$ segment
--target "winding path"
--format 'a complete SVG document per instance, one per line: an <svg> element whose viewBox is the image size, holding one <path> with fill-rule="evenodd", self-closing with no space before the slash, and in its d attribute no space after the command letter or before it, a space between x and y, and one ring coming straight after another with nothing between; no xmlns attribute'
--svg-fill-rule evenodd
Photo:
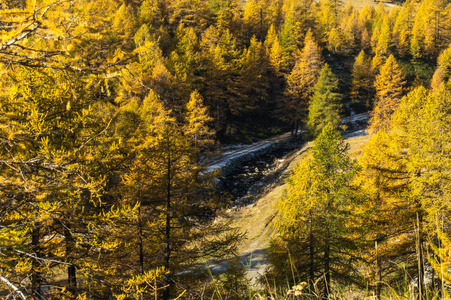
<svg viewBox="0 0 451 300"><path fill-rule="evenodd" d="M228 165L234 161L239 159L252 153L263 150L275 144L287 141L292 137L290 132L289 132L247 145L243 145L237 149L232 150L223 152L220 156L213 157L208 159L205 164L208 172L211 172L217 169L221 169ZM360 123L364 123L368 121L369 117L369 113L362 113L360 114L356 114L348 117L342 118L342 123L346 125Z"/></svg>
<svg viewBox="0 0 451 300"><path fill-rule="evenodd" d="M280 182L275 184L268 193L264 195L253 205L231 213L230 217L235 220L235 226L243 232L247 232L248 240L240 246L238 255L247 272L247 277L254 286L260 285L257 281L262 274L263 275L268 264L266 257L270 238L273 234L271 226L272 220L276 213L274 206L274 202L281 197L285 188L285 184ZM253 144L248 147L224 154L225 157L212 163L211 166L220 166L222 163L227 164L227 160L241 153L247 153L253 149L258 149L269 143L290 137L289 133ZM307 152L312 143L307 143L289 157L285 157L286 165L281 175L282 180L291 172L296 164ZM359 130L342 135L345 139L352 140L350 153L360 149L366 141L367 130ZM208 266L213 275L225 272L227 268L227 260L220 260L218 261L209 261Z"/></svg>
<svg viewBox="0 0 451 300"><path fill-rule="evenodd" d="M251 153L263 150L269 147L274 144L280 143L289 140L291 137L291 133L290 132L273 137L248 145L244 145L238 149L223 152L221 155L210 159L207 161L206 165L208 172L213 171L216 169L220 169L227 165L232 161L240 158Z"/></svg>

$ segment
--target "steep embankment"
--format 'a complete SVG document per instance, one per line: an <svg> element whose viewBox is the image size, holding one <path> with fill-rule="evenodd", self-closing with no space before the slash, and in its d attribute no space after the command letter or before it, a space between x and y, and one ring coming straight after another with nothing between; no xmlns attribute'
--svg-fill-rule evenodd
<svg viewBox="0 0 451 300"><path fill-rule="evenodd" d="M240 209L229 211L229 217L234 227L239 229L242 233L246 233L247 238L240 246L239 255L248 272L248 278L254 282L259 276L263 274L266 266L266 253L268 249L271 236L274 234L272 227L272 221L277 212L275 208L275 204L282 195L285 188L285 180L297 164L300 163L310 147L311 143L307 143L299 150L285 157L284 162L286 166L279 179L275 181L274 185L253 204ZM368 136L365 131L359 131L345 136L345 137L350 146L349 154L355 158L368 140Z"/></svg>

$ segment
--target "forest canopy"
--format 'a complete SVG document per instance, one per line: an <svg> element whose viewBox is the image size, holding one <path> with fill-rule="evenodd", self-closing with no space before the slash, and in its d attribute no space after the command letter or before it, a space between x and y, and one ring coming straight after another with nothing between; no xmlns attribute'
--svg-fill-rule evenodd
<svg viewBox="0 0 451 300"><path fill-rule="evenodd" d="M365 5L360 11L341 1L321 0L101 0L0 0L0 255L0 294L25 299L148 299L152 297L197 299L204 294L209 275L195 266L208 259L233 256L241 235L215 219L230 205L228 197L218 192L214 178L217 174L204 172L201 158L220 143L249 142L289 130L306 138L317 137L312 154L290 179L290 188L279 204L278 228L282 238L273 240L270 258L276 267L286 265L287 259L274 254L295 251L309 260L310 271L288 280L313 282L325 275L324 292L333 281L363 286L370 281L380 297L381 280L396 282L403 276L395 266L402 261L408 275L418 274L417 290L421 298L425 293L424 273L427 264L441 280L441 294L451 277L443 269L449 261L449 130L449 105L451 82L451 3L446 0L406 0L390 7ZM369 111L371 138L358 163L349 159L337 128L342 116ZM268 272L279 283L288 276L271 267ZM307 261L295 261L301 268ZM308 195L313 188L317 198ZM314 244L320 236L322 243Z"/></svg>

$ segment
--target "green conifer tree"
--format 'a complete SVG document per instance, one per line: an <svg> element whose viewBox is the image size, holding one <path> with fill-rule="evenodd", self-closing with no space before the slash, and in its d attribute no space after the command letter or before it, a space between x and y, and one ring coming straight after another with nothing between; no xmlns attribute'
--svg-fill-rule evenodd
<svg viewBox="0 0 451 300"><path fill-rule="evenodd" d="M356 165L347 155L348 146L342 139L339 133L333 125L329 123L315 141L309 156L298 165L288 180L288 186L283 197L277 202L278 212L275 222L279 235L272 240L270 257L271 265L269 276L275 276L286 284L286 277L296 282L303 281L309 282L310 287L314 292L314 284L320 285L320 290L326 297L332 293L331 281L345 282L354 280L358 275L353 262L358 260L355 250L362 237L354 230L359 218L358 214L359 198L356 192L352 187L352 181L356 171ZM294 267L297 271L293 276L289 270ZM323 275L324 279L316 280Z"/></svg>
<svg viewBox="0 0 451 300"><path fill-rule="evenodd" d="M322 69L317 82L313 89L313 93L309 107L308 121L307 124L311 135L314 137L318 136L326 125L330 123L334 126L339 126L341 122L340 114L341 108L341 96L338 92L338 81L329 66L325 64Z"/></svg>

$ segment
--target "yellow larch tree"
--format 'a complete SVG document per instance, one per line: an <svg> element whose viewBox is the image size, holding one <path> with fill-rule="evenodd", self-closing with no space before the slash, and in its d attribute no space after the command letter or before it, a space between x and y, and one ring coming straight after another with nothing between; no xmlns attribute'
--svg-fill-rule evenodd
<svg viewBox="0 0 451 300"><path fill-rule="evenodd" d="M450 96L451 92L442 86L441 88L420 97L413 95L414 100L405 103L401 108L405 113L398 117L406 124L402 124L409 129L412 128L415 134L408 135L409 139L409 146L412 150L411 171L413 173L417 170L430 170L413 178L416 182L419 196L423 197L425 205L428 209L429 213L433 215L430 221L433 222L435 214L442 214L448 212L450 203L447 201L448 195L451 191L450 181L446 179L449 171L446 166L449 164L449 139L448 135L442 136L443 130L448 127L451 120L447 108L450 102ZM419 119L415 122L407 117L409 113L418 112Z"/></svg>
<svg viewBox="0 0 451 300"><path fill-rule="evenodd" d="M415 11L415 5L414 1L409 0L409 1L404 2L396 18L395 22L393 26L393 38L396 42L396 46L398 53L404 56L409 54L410 46L410 41L414 15Z"/></svg>
<svg viewBox="0 0 451 300"><path fill-rule="evenodd" d="M197 74L200 74L200 47L198 38L193 27L186 27L188 28L179 27L176 32L177 44L176 50L171 53L169 63L171 70L172 68L175 79L178 84L177 88L181 93L180 98L188 98L192 90L198 88L203 79ZM168 106L174 109L177 103L172 103L172 105ZM183 101L180 100L178 105L183 106ZM180 106L179 111L183 110Z"/></svg>
<svg viewBox="0 0 451 300"><path fill-rule="evenodd" d="M394 56L390 55L384 65L381 67L379 75L377 75L374 83L376 90L376 98L370 120L370 130L374 132L381 130L387 130L390 126L390 120L391 116L399 104L400 100L403 95L405 82L402 70L397 63Z"/></svg>
<svg viewBox="0 0 451 300"><path fill-rule="evenodd" d="M283 49L279 41L279 37L273 24L272 23L269 30L264 43L265 49L270 62L271 66L275 72L276 76L280 74L281 68L284 68L286 64L285 63L283 55Z"/></svg>
<svg viewBox="0 0 451 300"><path fill-rule="evenodd" d="M391 23L389 19L388 15L385 15L382 24L379 35L377 37L377 42L375 46L374 51L376 55L383 56L387 56L389 53L389 48L391 44Z"/></svg>
<svg viewBox="0 0 451 300"><path fill-rule="evenodd" d="M371 47L374 53L378 53L376 51L376 49L378 42L380 34L380 30L377 26L372 32L371 39Z"/></svg>
<svg viewBox="0 0 451 300"><path fill-rule="evenodd" d="M367 28L365 27L362 32L361 38L360 42L362 49L367 50L365 49L370 49L371 45L371 36L368 32Z"/></svg>
<svg viewBox="0 0 451 300"><path fill-rule="evenodd" d="M441 86L442 84L446 84L445 83L446 74L442 67L438 67L435 71L431 80L430 86L432 90L438 90Z"/></svg>
<svg viewBox="0 0 451 300"><path fill-rule="evenodd" d="M448 280L437 265L437 261L444 258L443 253L436 247L443 248L448 247L447 243L451 234L450 230L439 225L449 218L450 204L448 200L451 192L451 184L449 180L450 149L449 144L450 140L449 136L442 133L449 128L451 119L447 110L450 104L450 91L443 86L433 92L427 91L421 87L414 90L406 96L393 116L393 131L402 136L406 143L402 145L407 156L406 169L409 173L410 181L410 198L416 200L423 211L418 213L417 220L417 230L422 234L419 246L420 250L425 247L423 241L428 235L428 243L435 251L438 256L432 255L427 258L435 263L435 273L444 281ZM420 281L418 286L423 290L419 290L420 297L426 294L424 283ZM418 260L424 265L427 256L420 254ZM410 116L416 116L415 120Z"/></svg>
<svg viewBox="0 0 451 300"><path fill-rule="evenodd" d="M241 31L241 13L240 6L237 0L210 0L208 5L216 20L216 26L221 33L225 30L228 29L237 34Z"/></svg>
<svg viewBox="0 0 451 300"><path fill-rule="evenodd" d="M354 247L360 247L364 244L361 233L354 230L356 225L360 223L360 214L363 210L358 209L362 199L357 188L353 184L353 179L356 173L356 164L347 155L348 145L344 142L336 128L329 122L315 141L308 156L299 164L289 178L287 184L287 189L277 203L278 213L275 220L275 225L279 234L271 242L270 262L271 266L267 275L285 284L287 279L292 283L302 281L308 282L311 292L320 293L325 297L333 293L331 282L359 282L358 275L355 268L359 259ZM297 271L291 275L292 267Z"/></svg>
<svg viewBox="0 0 451 300"><path fill-rule="evenodd" d="M240 94L239 101L232 103L231 104L232 109L239 111L241 110L244 115L255 116L254 114L262 114L266 109L269 103L268 98L270 82L270 79L267 74L269 63L267 54L262 43L253 37L248 48L243 53L241 60L242 69L240 71ZM248 120L247 123L252 124L252 120Z"/></svg>
<svg viewBox="0 0 451 300"><path fill-rule="evenodd" d="M373 237L378 244L372 255L374 263L371 267L375 272L375 280L379 282L388 275L398 273L394 278L402 279L404 271L416 276L417 283L415 293L422 299L431 287L427 287L424 282L425 260L429 259L434 267L436 273L444 282L449 279L444 274L442 261L445 249L449 250L449 230L442 226L444 220L449 219L449 203L448 199L451 188L449 178L449 137L443 133L449 125L450 119L447 110L449 106L449 91L442 85L439 89L431 92L420 86L403 98L391 118L390 128L378 131L365 147L361 161L365 180L375 205L375 228ZM405 266L401 269L389 267L396 261L402 262ZM380 283L376 287L380 294ZM431 254L426 257L426 250Z"/></svg>
<svg viewBox="0 0 451 300"><path fill-rule="evenodd" d="M372 24L374 17L375 11L373 6L368 4L364 4L366 5L358 12L358 25L362 33L364 29L370 30L371 29L373 24Z"/></svg>
<svg viewBox="0 0 451 300"><path fill-rule="evenodd" d="M364 50L362 50L356 58L353 66L352 73L352 80L351 97L353 101L360 104L364 104L367 108L371 108L372 101L371 103L373 91L372 86L372 82L374 79L370 66L370 59L366 57Z"/></svg>
<svg viewBox="0 0 451 300"><path fill-rule="evenodd" d="M243 23L246 39L251 39L255 35L261 42L264 38L272 22L273 11L274 7L272 4L276 1L266 0L250 0L245 3L243 14Z"/></svg>
<svg viewBox="0 0 451 300"><path fill-rule="evenodd" d="M280 73L282 69L285 65L283 62L283 49L280 44L277 38L269 50L269 61L274 70L276 75L280 74Z"/></svg>
<svg viewBox="0 0 451 300"><path fill-rule="evenodd" d="M338 14L340 13L337 1L331 0L326 0L324 1L320 1L318 6L318 10L316 11L317 15L316 17L319 22L320 30L320 37L318 37L321 42L326 41L327 43L331 30L338 28L339 23L338 22Z"/></svg>
<svg viewBox="0 0 451 300"><path fill-rule="evenodd" d="M437 60L437 70L439 70L444 73L443 74L443 80L448 86L451 82L449 81L451 77L451 46L450 46L444 50L439 56Z"/></svg>
<svg viewBox="0 0 451 300"><path fill-rule="evenodd" d="M342 38L344 42L344 48L343 50L347 53L353 50L355 46L362 34L361 29L359 26L358 12L348 3L343 10L342 16L341 18L340 27L342 31Z"/></svg>
<svg viewBox="0 0 451 300"><path fill-rule="evenodd" d="M118 189L122 202L138 209L132 221L122 224L118 237L137 247L132 246L124 249L124 255L117 257L121 264L116 267L127 266L122 275L125 279L135 276L143 276L149 272L162 269L164 271L158 279L155 296L160 296L164 299L171 299L171 295L178 295L184 292L180 285L189 284L191 277L177 271L187 269L196 259L205 258L214 255L220 256L234 249L235 234L227 233L225 226L213 222L218 198L214 194L211 174L203 173L198 154L200 144L196 146L193 137L207 138L206 126L197 126L202 124L193 115L202 111L199 94L193 93L191 104L198 106L187 114L194 119L188 125L190 132L179 126L169 110L165 109L155 93L151 91L142 102L134 101L123 107L121 117L123 121L116 128L120 137L130 145L124 150L129 152L127 168L121 175L122 181ZM148 288L140 293L147 298L155 292ZM134 286L140 287L138 280ZM140 296L137 291L134 296ZM215 233L222 233L219 237Z"/></svg>
<svg viewBox="0 0 451 300"><path fill-rule="evenodd" d="M316 82L322 67L322 60L319 48L313 38L311 31L309 31L305 39L305 45L301 53L297 56L295 66L290 74L287 78L287 96L284 105L285 107L284 112L287 118L293 125L294 134L296 134L299 126L299 122L304 119L307 113L309 100L312 94L312 89Z"/></svg>
<svg viewBox="0 0 451 300"><path fill-rule="evenodd" d="M284 21L279 33L279 41L284 51L284 58L287 62L286 65L292 68L294 64L292 55L298 48L300 49L305 45L303 42L308 31L316 27L316 12L317 10L314 1L310 0L284 0L283 3L282 10L284 17Z"/></svg>
<svg viewBox="0 0 451 300"><path fill-rule="evenodd" d="M340 53L345 45L345 40L344 40L340 29L336 28L332 28L329 33L327 41L329 51L333 52L334 53Z"/></svg>
<svg viewBox="0 0 451 300"><path fill-rule="evenodd" d="M447 40L445 38L449 29L449 13L450 7L446 1L442 0L424 0L419 3L416 13L412 30L411 51L412 55L417 58L422 57L431 58L435 58L443 47L447 44Z"/></svg>
<svg viewBox="0 0 451 300"><path fill-rule="evenodd" d="M2 243L8 239L8 250L1 267L3 273L14 285L30 278L24 285L18 285L18 289L26 291L32 298L53 297L62 299L75 297L85 286L80 279L92 280L92 292L102 294L106 289L102 281L108 276L109 268L101 268L100 252L114 252L117 244L108 240L109 233L106 229L116 213L111 210L114 201L106 201L107 183L113 167L121 157L116 143L112 143L108 130L114 121L115 110L112 104L111 87L123 66L135 56L125 42L131 35L120 30L118 25L126 11L112 1L97 2L93 1L40 1L38 6L29 0L20 10L0 12L13 26L3 34L0 55L2 74L2 91L0 97L2 113L1 133L2 202ZM119 10L123 13L113 18L102 18L99 9L110 16ZM55 273L64 273L68 281L62 282L55 279ZM55 289L41 288L46 282L55 285ZM111 39L106 37L106 29L117 38Z"/></svg>
<svg viewBox="0 0 451 300"><path fill-rule="evenodd" d="M368 263L367 277L373 286L376 296L380 298L384 282L390 285L403 280L405 274L418 274L417 261L415 254L416 233L415 229L417 213L422 213L421 204L412 197L409 187L410 177L406 166L407 158L402 150L406 140L394 133L380 130L373 135L365 146L359 159L359 163L362 168L360 175L363 187L370 198L366 205L371 212L368 219L370 229L367 239L372 242L373 247L367 250L365 259Z"/></svg>
<svg viewBox="0 0 451 300"><path fill-rule="evenodd" d="M188 27L195 28L199 30L204 29L208 27L208 20L210 16L210 11L208 7L208 2L201 0L178 0L164 1L158 0L161 7L166 7L168 16L168 21L170 25L170 30L173 32L177 31L179 26L187 28Z"/></svg>
<svg viewBox="0 0 451 300"><path fill-rule="evenodd" d="M203 99L199 92L196 90L191 93L189 101L186 106L185 122L184 133L190 140L194 145L200 152L210 149L214 146L214 136L215 134L213 130L209 128L208 124L212 122L213 118L210 117L207 110L203 103Z"/></svg>

